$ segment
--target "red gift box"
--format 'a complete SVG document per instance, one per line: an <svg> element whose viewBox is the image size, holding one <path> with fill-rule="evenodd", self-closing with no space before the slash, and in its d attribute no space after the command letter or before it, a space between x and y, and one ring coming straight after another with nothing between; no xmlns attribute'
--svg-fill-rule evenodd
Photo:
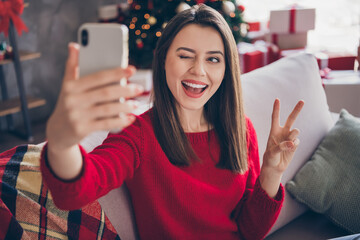
<svg viewBox="0 0 360 240"><path fill-rule="evenodd" d="M268 29L268 27L269 23L267 22L262 22L259 21L255 22L247 22L248 26L248 32L254 32L263 31L267 31Z"/></svg>
<svg viewBox="0 0 360 240"><path fill-rule="evenodd" d="M248 31L246 36L252 41L250 42L254 42L258 40L265 40L265 36L269 31L268 26L268 22L248 22L248 27L249 25Z"/></svg>
<svg viewBox="0 0 360 240"><path fill-rule="evenodd" d="M248 32L260 31L261 29L261 23L259 22L248 22L248 27L249 25Z"/></svg>
<svg viewBox="0 0 360 240"><path fill-rule="evenodd" d="M244 73L249 72L256 69L264 66L278 59L278 48L273 44L262 41L257 41L253 44L241 42L238 45L239 56L241 72Z"/></svg>
<svg viewBox="0 0 360 240"><path fill-rule="evenodd" d="M353 54L346 52L319 52L314 54L317 59L318 64L320 69L331 68L329 69L336 70L354 70L355 61L356 57L355 54Z"/></svg>

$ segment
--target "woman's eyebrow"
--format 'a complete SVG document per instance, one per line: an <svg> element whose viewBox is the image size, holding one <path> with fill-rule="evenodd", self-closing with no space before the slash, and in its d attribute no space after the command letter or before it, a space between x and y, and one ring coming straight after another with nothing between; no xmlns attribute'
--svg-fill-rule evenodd
<svg viewBox="0 0 360 240"><path fill-rule="evenodd" d="M208 51L207 54L219 54L223 56L225 55L220 51Z"/></svg>
<svg viewBox="0 0 360 240"><path fill-rule="evenodd" d="M183 50L193 53L197 52L193 49L185 47L180 47L176 49L176 53L177 52L181 50ZM205 53L210 54L219 54L223 56L224 56L223 52L219 51L209 51Z"/></svg>
<svg viewBox="0 0 360 240"><path fill-rule="evenodd" d="M178 48L177 48L176 52L177 52L181 50L190 51L188 52L195 53L195 50L194 50L190 48L184 47L180 47Z"/></svg>

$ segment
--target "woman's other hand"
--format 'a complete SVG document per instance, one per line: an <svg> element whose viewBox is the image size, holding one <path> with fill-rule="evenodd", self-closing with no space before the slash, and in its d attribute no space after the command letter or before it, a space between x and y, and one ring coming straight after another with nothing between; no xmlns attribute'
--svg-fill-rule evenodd
<svg viewBox="0 0 360 240"><path fill-rule="evenodd" d="M299 129L291 129L304 104L304 101L299 101L291 112L286 121L284 126L280 126L280 102L277 98L274 103L272 117L272 122L269 136L266 149L263 158L263 163L260 175L260 182L263 189L267 192L270 197L274 197L276 196L283 172L285 171L291 161L300 142L298 138L299 133Z"/></svg>

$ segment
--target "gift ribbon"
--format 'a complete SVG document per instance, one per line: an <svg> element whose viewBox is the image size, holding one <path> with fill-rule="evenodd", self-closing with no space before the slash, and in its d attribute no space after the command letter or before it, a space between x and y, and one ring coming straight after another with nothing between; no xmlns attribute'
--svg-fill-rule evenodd
<svg viewBox="0 0 360 240"><path fill-rule="evenodd" d="M324 69L328 67L329 61L329 56L327 54L323 53L319 52L321 53L316 53L315 55L316 57L319 61L319 65L320 69Z"/></svg>
<svg viewBox="0 0 360 240"><path fill-rule="evenodd" d="M295 33L296 31L295 27L296 19L296 11L295 7L292 7L290 10L290 16L289 29L289 33Z"/></svg>
<svg viewBox="0 0 360 240"><path fill-rule="evenodd" d="M278 45L278 34L274 33L272 34L271 35L271 42L276 45Z"/></svg>
<svg viewBox="0 0 360 240"><path fill-rule="evenodd" d="M19 35L21 36L23 30L24 31L28 32L28 29L19 16L20 15L22 14L24 6L22 0L10 0L8 1L0 1L0 32L4 32L4 33L7 38L10 23L10 19L11 20L15 27Z"/></svg>
<svg viewBox="0 0 360 240"><path fill-rule="evenodd" d="M320 75L322 79L330 79L333 78L329 76L329 75L331 71L331 69L326 67L326 68L319 70L320 71Z"/></svg>

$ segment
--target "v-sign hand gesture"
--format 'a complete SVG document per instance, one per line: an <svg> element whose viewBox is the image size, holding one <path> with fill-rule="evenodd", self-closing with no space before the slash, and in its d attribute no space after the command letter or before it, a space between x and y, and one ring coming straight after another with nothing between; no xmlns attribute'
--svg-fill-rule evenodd
<svg viewBox="0 0 360 240"><path fill-rule="evenodd" d="M277 193L281 178L282 175L288 166L293 157L296 150L300 142L298 138L299 133L299 129L291 129L304 104L304 101L299 101L294 108L288 117L284 126L280 126L280 102L277 98L274 103L272 117L272 122L268 142L263 158L263 164L261 169L260 180L261 185L270 197L274 197Z"/></svg>

